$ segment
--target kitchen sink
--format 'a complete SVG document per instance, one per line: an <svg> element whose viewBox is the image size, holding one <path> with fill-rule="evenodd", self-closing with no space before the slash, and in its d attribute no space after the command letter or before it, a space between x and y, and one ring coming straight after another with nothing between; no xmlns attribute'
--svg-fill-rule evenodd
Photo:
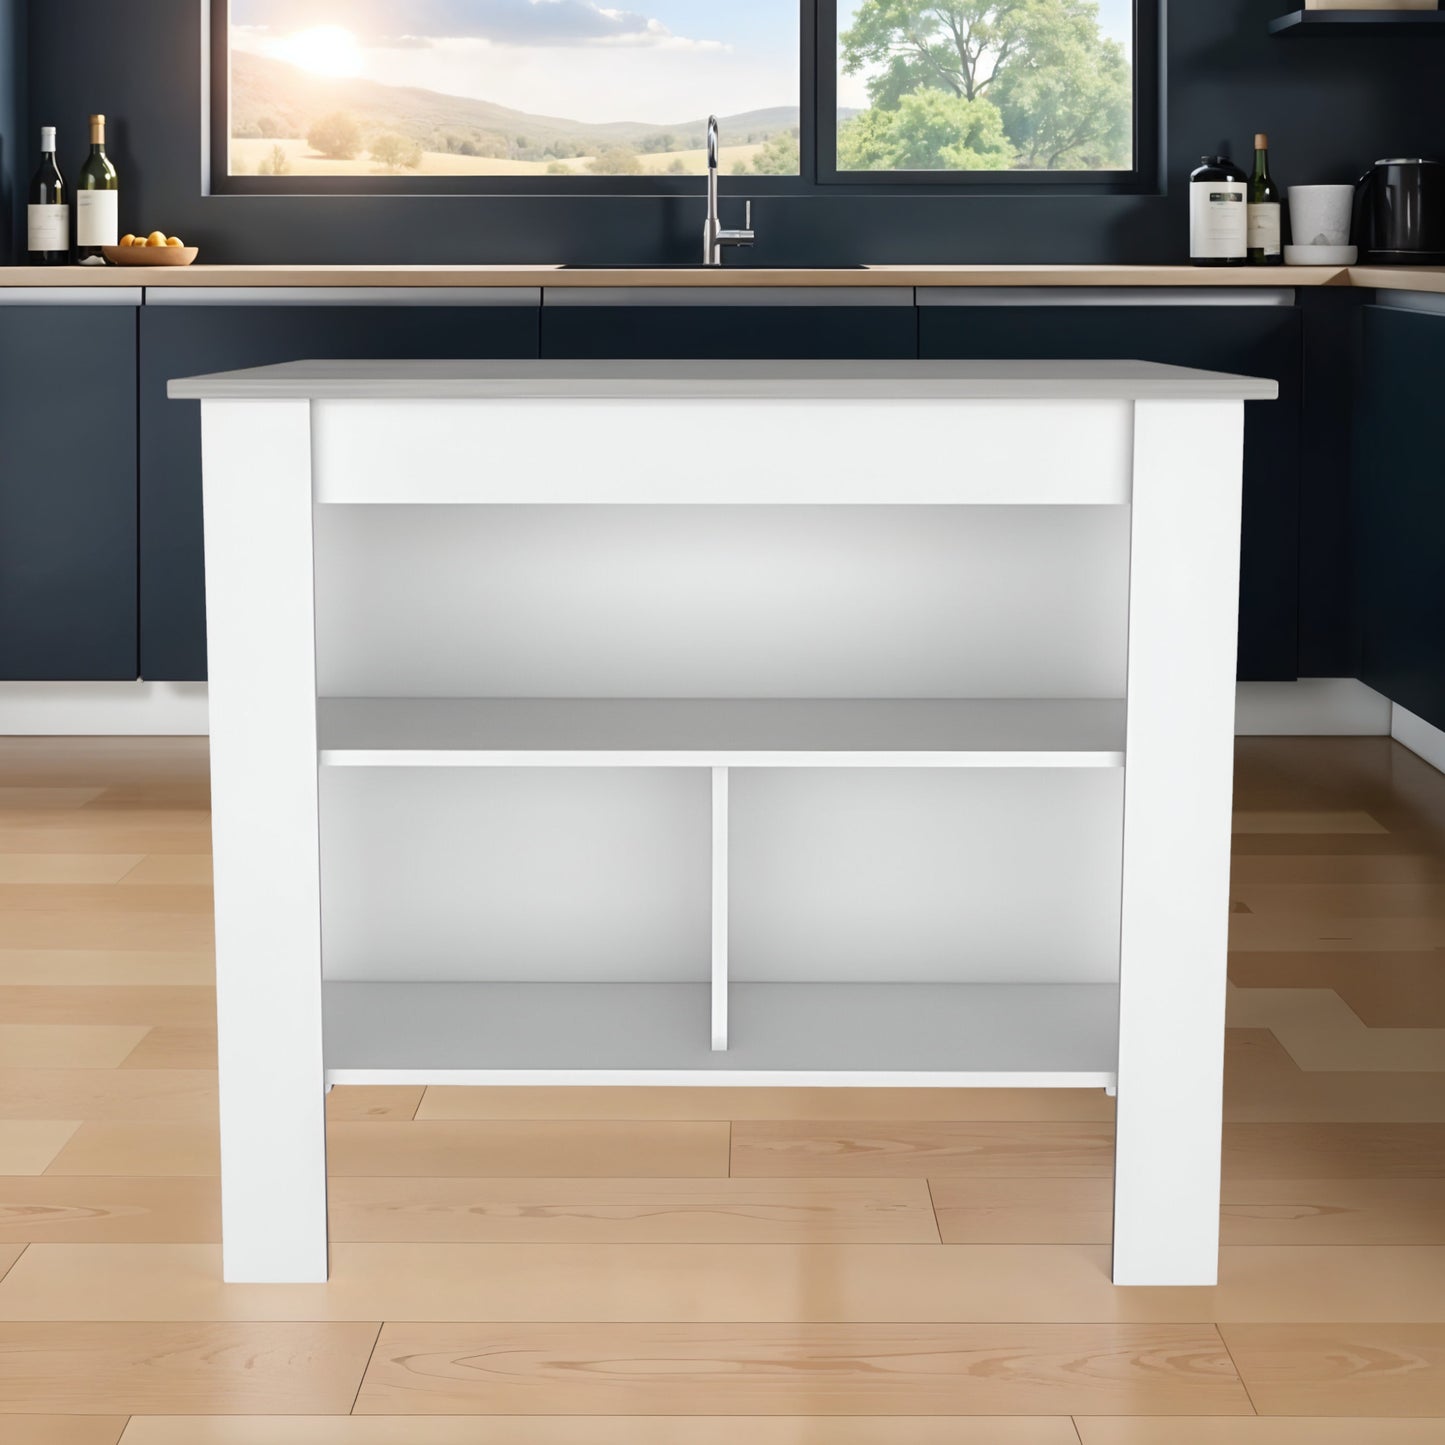
<svg viewBox="0 0 1445 1445"><path fill-rule="evenodd" d="M608 271L631 270L652 270L714 272L721 270L733 272L744 272L751 270L808 271L817 270L857 270L868 269L863 263L829 264L820 265L815 263L778 265L763 267L719 267L698 262L680 263L645 262L641 263L568 263L560 266L560 270L587 270Z"/></svg>

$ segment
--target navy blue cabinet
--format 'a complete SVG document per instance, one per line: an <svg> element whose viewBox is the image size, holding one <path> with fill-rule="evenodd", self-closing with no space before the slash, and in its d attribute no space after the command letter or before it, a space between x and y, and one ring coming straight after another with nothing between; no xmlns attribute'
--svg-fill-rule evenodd
<svg viewBox="0 0 1445 1445"><path fill-rule="evenodd" d="M1441 397L1445 381L1445 317L1379 306L1365 309L1355 476L1362 643L1362 680L1437 727L1445 728L1445 448L1442 444Z"/></svg>
<svg viewBox="0 0 1445 1445"><path fill-rule="evenodd" d="M1242 558L1239 676L1243 680L1292 680L1299 676L1300 488L1299 436L1301 397L1302 337L1300 314L1294 307L1271 305L967 305L924 305L919 310L920 355L940 359L1134 359L1271 377L1281 383L1280 401L1247 405Z"/></svg>
<svg viewBox="0 0 1445 1445"><path fill-rule="evenodd" d="M917 323L910 290L887 300L893 304L812 305L739 304L722 293L717 305L657 304L604 305L576 304L556 290L548 293L542 316L542 355L549 359L907 359L917 357Z"/></svg>
<svg viewBox="0 0 1445 1445"><path fill-rule="evenodd" d="M133 680L137 675L136 305L84 304L0 304L0 678L7 680Z"/></svg>
<svg viewBox="0 0 1445 1445"><path fill-rule="evenodd" d="M202 680L206 675L203 539L199 406L166 399L167 381L178 377L307 359L440 359L535 358L538 354L538 306L533 305L154 305L146 307L141 319L140 476L140 659L142 675L149 680ZM264 585L265 558L257 558L258 585Z"/></svg>

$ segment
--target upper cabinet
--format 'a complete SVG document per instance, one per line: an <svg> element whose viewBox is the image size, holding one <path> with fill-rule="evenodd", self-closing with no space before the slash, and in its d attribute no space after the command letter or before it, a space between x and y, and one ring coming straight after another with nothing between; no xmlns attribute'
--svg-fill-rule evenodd
<svg viewBox="0 0 1445 1445"><path fill-rule="evenodd" d="M0 292L0 597L0 680L134 680L137 676L137 469L136 364L138 291Z"/></svg>

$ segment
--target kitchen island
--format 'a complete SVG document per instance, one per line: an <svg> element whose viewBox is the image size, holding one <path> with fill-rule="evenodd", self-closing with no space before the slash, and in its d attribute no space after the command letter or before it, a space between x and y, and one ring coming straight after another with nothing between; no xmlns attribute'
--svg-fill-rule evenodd
<svg viewBox="0 0 1445 1445"><path fill-rule="evenodd" d="M1115 1282L1208 1285L1216 1273L1235 650L1244 401L1274 398L1274 382L1139 363L993 362L789 363L309 362L172 382L171 397L202 401L215 862L225 1278L235 1281L318 1281L327 1278L324 1089L331 1082L1117 1088Z"/></svg>

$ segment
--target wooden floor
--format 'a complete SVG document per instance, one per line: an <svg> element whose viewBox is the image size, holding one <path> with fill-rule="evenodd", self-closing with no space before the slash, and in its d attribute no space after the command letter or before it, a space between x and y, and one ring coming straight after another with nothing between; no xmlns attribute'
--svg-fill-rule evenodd
<svg viewBox="0 0 1445 1445"><path fill-rule="evenodd" d="M1245 740L1239 747L1222 1275L1218 1290L1117 1290L1108 1282L1111 1104L1098 1093L339 1089L330 1097L334 1276L327 1286L220 1286L206 754L196 741L0 740L0 1443L14 1445L970 1445L1438 1445L1445 1437L1445 778L1387 740Z"/></svg>

